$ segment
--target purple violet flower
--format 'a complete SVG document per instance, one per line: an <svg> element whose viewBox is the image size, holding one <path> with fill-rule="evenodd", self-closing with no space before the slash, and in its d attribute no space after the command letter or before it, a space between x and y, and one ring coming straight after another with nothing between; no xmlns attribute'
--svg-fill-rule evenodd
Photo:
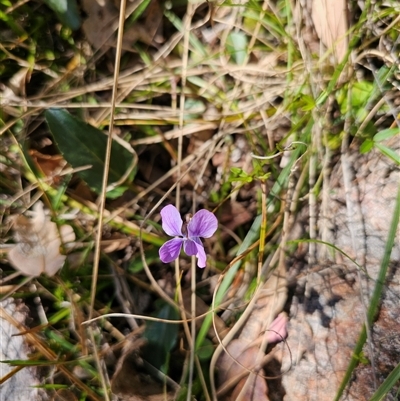
<svg viewBox="0 0 400 401"><path fill-rule="evenodd" d="M159 250L159 255L162 262L168 263L174 260L179 256L182 246L186 254L190 256L196 256L198 259L197 266L203 269L206 265L206 254L200 237L207 238L211 237L215 232L218 226L218 221L214 214L204 209L200 210L194 214L187 224L184 224L178 210L172 205L167 205L161 210L162 224L163 230L170 236L175 236L180 238L174 238L166 242Z"/></svg>

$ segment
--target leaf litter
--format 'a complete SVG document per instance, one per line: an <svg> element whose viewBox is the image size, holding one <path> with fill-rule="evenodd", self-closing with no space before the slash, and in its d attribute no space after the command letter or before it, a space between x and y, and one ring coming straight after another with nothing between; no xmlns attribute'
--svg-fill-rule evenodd
<svg viewBox="0 0 400 401"><path fill-rule="evenodd" d="M75 234L71 225L63 225L57 228L57 224L51 221L49 216L45 212L42 202L39 201L35 204L31 213L31 217L27 217L23 215L11 216L9 219L13 232L13 236L15 244L8 254L8 258L13 267L24 275L36 277L42 274L45 274L50 277L56 274L63 266L67 255L60 254L62 246L75 240Z"/></svg>

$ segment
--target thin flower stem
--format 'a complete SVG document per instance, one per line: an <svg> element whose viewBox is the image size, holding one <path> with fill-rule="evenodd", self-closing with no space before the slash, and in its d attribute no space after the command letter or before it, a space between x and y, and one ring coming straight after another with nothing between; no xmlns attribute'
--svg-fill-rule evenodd
<svg viewBox="0 0 400 401"><path fill-rule="evenodd" d="M190 30L192 18L197 7L189 1L187 6L187 10L183 22L183 43L182 66L181 80L182 90L180 94L179 127L183 132L185 103L185 95L184 88L185 90L189 50L189 42ZM188 336L188 342L191 346L189 373L187 396L187 401L191 401L192 395L193 370L194 364L194 340L196 327L194 321L192 321L191 328L191 336ZM180 135L178 139L178 164L180 166L182 159L183 135ZM178 183L176 194L176 206L179 211L180 191L180 186ZM192 284L195 280L195 267L194 257L192 257ZM195 303L194 306L194 315L193 312L193 292L192 294L192 318L195 317ZM175 264L176 273L178 273L179 268L179 264L177 261ZM181 171L179 166L178 175L180 177ZM182 294L180 294L180 298L182 298Z"/></svg>
<svg viewBox="0 0 400 401"><path fill-rule="evenodd" d="M191 391L190 391L192 384L194 372L195 347L196 335L196 320L194 319L196 316L196 260L195 256L192 256L191 261L191 318L192 316L191 325L191 339L190 352L189 375L189 380L190 388L188 384L188 400L191 400Z"/></svg>

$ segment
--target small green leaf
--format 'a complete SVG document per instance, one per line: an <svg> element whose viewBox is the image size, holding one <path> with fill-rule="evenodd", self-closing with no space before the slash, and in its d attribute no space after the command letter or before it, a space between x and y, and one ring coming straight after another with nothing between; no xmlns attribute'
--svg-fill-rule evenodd
<svg viewBox="0 0 400 401"><path fill-rule="evenodd" d="M205 338L202 344L196 351L197 356L198 356L201 361L206 361L210 359L213 354L215 347L214 345L209 339Z"/></svg>
<svg viewBox="0 0 400 401"><path fill-rule="evenodd" d="M367 139L361 144L360 149L360 153L363 154L367 153L372 150L373 146L374 148L374 143L371 139Z"/></svg>
<svg viewBox="0 0 400 401"><path fill-rule="evenodd" d="M148 340L148 342L143 351L143 357L151 364L165 373L167 369L167 360L168 362L170 352L176 344L179 326L175 323L155 322L151 321L146 324L146 328L142 336ZM177 310L168 304L164 304L157 314L157 317L161 319L173 320L177 320L179 317Z"/></svg>
<svg viewBox="0 0 400 401"><path fill-rule="evenodd" d="M305 111L310 111L314 109L315 107L315 101L313 97L308 95L302 95L302 99L303 106L301 106L301 110L307 112Z"/></svg>
<svg viewBox="0 0 400 401"><path fill-rule="evenodd" d="M258 177L257 177L259 180L264 181L268 179L270 177L271 173L266 173L264 174L258 175Z"/></svg>
<svg viewBox="0 0 400 401"><path fill-rule="evenodd" d="M100 193L102 188L102 183L107 142L107 137L98 129L78 119L62 109L50 109L45 112L45 117L51 132L60 151L68 163L74 168L91 164L91 168L77 173L95 192ZM135 158L133 154L117 142L113 141L112 146L108 184L114 183L120 181L134 166Z"/></svg>
<svg viewBox="0 0 400 401"><path fill-rule="evenodd" d="M382 153L391 159L398 165L400 165L400 155L397 153L392 149L379 143L376 143L375 145L381 152Z"/></svg>
<svg viewBox="0 0 400 401"><path fill-rule="evenodd" d="M235 167L231 167L231 172L227 181L228 183L237 182L244 182L248 183L252 182L254 178L253 175L248 174L240 168Z"/></svg>
<svg viewBox="0 0 400 401"><path fill-rule="evenodd" d="M123 195L124 193L128 188L127 186L118 186L118 187L108 192L107 193L107 198L110 199L116 199Z"/></svg>
<svg viewBox="0 0 400 401"><path fill-rule="evenodd" d="M137 21L144 12L148 6L150 4L151 0L143 0L132 14L129 19L129 25L133 24L136 20Z"/></svg>
<svg viewBox="0 0 400 401"><path fill-rule="evenodd" d="M203 102L197 99L188 98L185 102L184 109L185 107L185 112L187 112L187 114L185 113L184 117L185 121L189 121L193 119L197 118L204 114L206 110L206 108Z"/></svg>
<svg viewBox="0 0 400 401"><path fill-rule="evenodd" d="M366 113L365 106L371 98L373 93L373 84L367 81L362 81L356 82L351 86L351 102L350 106L354 115L357 115L359 119ZM342 89L338 90L336 94L336 98L340 106L340 110L342 114L346 113L349 107L348 102L348 94L349 86L347 83Z"/></svg>
<svg viewBox="0 0 400 401"><path fill-rule="evenodd" d="M46 389L51 390L66 389L70 388L70 385L66 384L57 384L49 383L51 384L46 384L34 386L36 388Z"/></svg>
<svg viewBox="0 0 400 401"><path fill-rule="evenodd" d="M352 95L351 102L353 107L361 107L365 105L367 103L371 96L373 89L373 83L366 81L361 81L354 83L354 84L352 88Z"/></svg>
<svg viewBox="0 0 400 401"><path fill-rule="evenodd" d="M43 0L45 4L55 12L61 23L73 30L79 29L81 22L78 8L76 0Z"/></svg>
<svg viewBox="0 0 400 401"><path fill-rule="evenodd" d="M243 65L247 57L247 53L248 45L247 36L242 32L231 32L228 37L227 43L227 47L229 51L233 56L235 61L237 65Z"/></svg>
<svg viewBox="0 0 400 401"><path fill-rule="evenodd" d="M244 171L240 168L236 167L231 167L231 169L230 169L232 173L236 176L237 176L243 172Z"/></svg>
<svg viewBox="0 0 400 401"><path fill-rule="evenodd" d="M398 128L390 128L381 131L376 134L373 139L374 139L375 142L380 142L391 138L399 134L400 134L400 129Z"/></svg>

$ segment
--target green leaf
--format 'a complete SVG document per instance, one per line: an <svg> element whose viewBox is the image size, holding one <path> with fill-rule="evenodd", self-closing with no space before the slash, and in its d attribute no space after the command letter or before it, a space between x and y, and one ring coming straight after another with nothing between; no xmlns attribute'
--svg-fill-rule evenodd
<svg viewBox="0 0 400 401"><path fill-rule="evenodd" d="M239 65L243 65L247 57L247 51L248 45L247 36L242 32L231 32L228 37L227 44L227 48L234 58L235 62Z"/></svg>
<svg viewBox="0 0 400 401"><path fill-rule="evenodd" d="M57 384L49 383L51 384L48 384L38 385L34 387L37 388L52 390L65 389L71 388L70 387L70 385L66 384Z"/></svg>
<svg viewBox="0 0 400 401"><path fill-rule="evenodd" d="M107 198L110 199L116 199L123 195L124 193L128 188L127 186L118 186L118 187L108 192L107 193Z"/></svg>
<svg viewBox="0 0 400 401"><path fill-rule="evenodd" d="M54 11L57 15L62 24L68 27L73 30L79 29L81 22L76 0L43 0L46 5Z"/></svg>
<svg viewBox="0 0 400 401"><path fill-rule="evenodd" d="M359 107L366 105L371 96L373 89L373 83L366 81L358 81L360 82L355 82L352 88L352 96L351 100L352 106L356 108Z"/></svg>
<svg viewBox="0 0 400 401"><path fill-rule="evenodd" d="M391 159L398 165L400 165L400 155L392 149L379 143L376 143L375 145L381 152L382 153Z"/></svg>
<svg viewBox="0 0 400 401"><path fill-rule="evenodd" d="M102 188L103 173L105 164L104 162L108 137L96 128L73 116L64 110L60 109L50 109L45 112L45 117L55 141L60 151L68 163L74 168L91 164L91 168L77 173L95 192L100 193ZM113 141L112 146L108 181L108 185L117 182L134 168L136 159L134 155L117 142Z"/></svg>
<svg viewBox="0 0 400 401"><path fill-rule="evenodd" d="M206 110L206 108L203 102L197 99L188 98L185 102L184 109L185 107L185 112L187 112L188 113L184 115L184 120L189 122L189 121L193 119L198 118L203 115Z"/></svg>
<svg viewBox="0 0 400 401"><path fill-rule="evenodd" d="M215 346L209 339L205 338L202 344L196 351L197 356L198 356L201 361L206 361L210 359L215 349Z"/></svg>
<svg viewBox="0 0 400 401"><path fill-rule="evenodd" d="M390 128L381 131L376 134L373 139L374 139L375 142L380 142L391 138L399 134L400 134L400 129L398 128Z"/></svg>
<svg viewBox="0 0 400 401"><path fill-rule="evenodd" d="M350 106L353 110L354 115L357 115L358 119L362 118L362 116L368 112L365 110L365 106L371 98L373 91L373 84L367 81L361 81L359 82L355 82L349 89L349 85L345 85L342 89L338 90L336 94L336 98L340 106L341 113L344 114L347 112L349 106L348 103L348 90L351 90L351 102Z"/></svg>
<svg viewBox="0 0 400 401"><path fill-rule="evenodd" d="M301 106L301 110L306 112L307 111L312 111L315 107L315 101L313 97L308 95L302 95L302 99L301 100L303 105Z"/></svg>
<svg viewBox="0 0 400 401"><path fill-rule="evenodd" d="M230 169L232 173L236 176L240 175L243 171L241 168L235 167L231 167L231 169Z"/></svg>
<svg viewBox="0 0 400 401"><path fill-rule="evenodd" d="M371 139L367 139L361 144L360 149L360 153L363 154L367 153L372 150L373 146L374 148L374 143Z"/></svg>
<svg viewBox="0 0 400 401"><path fill-rule="evenodd" d="M151 321L146 324L146 328L142 336L147 339L148 342L143 351L143 357L151 364L158 369L166 373L166 365L169 357L169 353L176 344L179 326L174 323L157 322ZM157 314L157 317L161 319L173 320L177 320L179 316L177 310L168 304L164 304Z"/></svg>
<svg viewBox="0 0 400 401"><path fill-rule="evenodd" d="M237 182L242 182L249 183L253 181L253 176L248 174L240 168L235 167L231 167L231 172L227 181L228 183Z"/></svg>

